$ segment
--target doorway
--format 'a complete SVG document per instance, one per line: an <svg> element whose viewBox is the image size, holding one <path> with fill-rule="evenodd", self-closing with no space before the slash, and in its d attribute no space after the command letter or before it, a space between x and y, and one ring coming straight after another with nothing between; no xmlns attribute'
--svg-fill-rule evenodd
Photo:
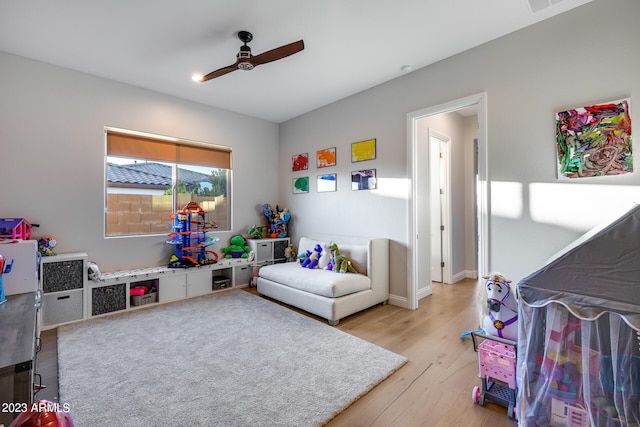
<svg viewBox="0 0 640 427"><path fill-rule="evenodd" d="M420 126L420 119L460 110L471 107L476 108L478 125L477 136L477 152L476 156L477 166L475 197L476 212L477 256L476 264L478 277L486 274L488 267L488 195L487 172L487 155L486 92L469 97L417 111L408 114L408 138L409 166L411 181L409 236L408 289L407 308L416 309L420 298L430 295L432 277L431 264L423 261L431 259L431 234L432 230L431 215L430 162L422 160L431 158L427 134Z"/></svg>
<svg viewBox="0 0 640 427"><path fill-rule="evenodd" d="M449 274L445 274L445 266L449 266L450 254L450 231L449 217L450 195L449 187L450 175L449 163L450 159L449 150L451 138L429 127L428 132L430 180L429 187L430 192L431 236L431 282L450 282Z"/></svg>

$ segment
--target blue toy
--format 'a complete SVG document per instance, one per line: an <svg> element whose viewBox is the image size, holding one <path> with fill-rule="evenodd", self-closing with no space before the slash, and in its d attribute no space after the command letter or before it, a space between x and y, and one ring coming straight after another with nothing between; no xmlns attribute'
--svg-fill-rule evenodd
<svg viewBox="0 0 640 427"><path fill-rule="evenodd" d="M317 268L319 261L323 251L322 246L318 244L316 244L313 252L306 250L306 256L301 264L302 267L312 269Z"/></svg>
<svg viewBox="0 0 640 427"><path fill-rule="evenodd" d="M4 256L0 254L0 304L6 302L6 296L4 291L3 282L3 274L7 274L11 272L14 260L12 259L10 263L5 265L5 260Z"/></svg>
<svg viewBox="0 0 640 427"><path fill-rule="evenodd" d="M211 264L218 261L218 255L214 251L206 249L220 239L206 234L211 230L218 227L217 223L213 222L207 223L205 219L206 212L195 202L191 201L180 211L175 213L171 217L173 221L172 232L168 235L172 238L166 242L176 246L175 251L170 260L169 266L172 268L177 267L188 267Z"/></svg>

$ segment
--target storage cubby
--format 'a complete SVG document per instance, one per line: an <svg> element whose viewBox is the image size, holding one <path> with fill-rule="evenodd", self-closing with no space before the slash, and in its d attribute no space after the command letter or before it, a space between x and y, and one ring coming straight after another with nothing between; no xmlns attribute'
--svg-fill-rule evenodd
<svg viewBox="0 0 640 427"><path fill-rule="evenodd" d="M58 259L59 263L51 268L42 266L42 270L49 275L46 289L57 291L44 294L43 314L45 327L90 317L103 315L130 309L188 298L248 285L252 277L253 261L241 258L224 259L214 264L185 268L154 267L150 268L104 273L98 281L87 280L86 254L78 261L78 253L71 256L63 256ZM136 288L144 288L144 292L136 295L130 291ZM78 288L78 282L84 284ZM47 263L55 264L50 259Z"/></svg>
<svg viewBox="0 0 640 427"><path fill-rule="evenodd" d="M83 289L76 289L74 290L50 293L44 293L43 298L42 321L44 326L59 324L81 319L85 316L83 310L84 304Z"/></svg>
<svg viewBox="0 0 640 427"><path fill-rule="evenodd" d="M46 257L42 257L40 265L40 287L43 292L42 323L43 327L83 319L86 313L84 300L87 280L87 273L88 255L84 253L69 253Z"/></svg>
<svg viewBox="0 0 640 427"><path fill-rule="evenodd" d="M129 285L130 295L130 306L132 307L145 305L158 302L159 278L153 278L155 279L150 279L133 282L133 280ZM134 295L131 289L140 289L144 292L140 295Z"/></svg>
<svg viewBox="0 0 640 427"><path fill-rule="evenodd" d="M91 315L93 316L108 313L127 309L127 283L120 283L111 285L96 287L93 288L91 294Z"/></svg>
<svg viewBox="0 0 640 427"><path fill-rule="evenodd" d="M248 240L248 243L251 249L256 254L255 261L257 265L265 265L277 263L281 263L286 261L285 254L285 250L290 244L290 239L288 238L278 238L256 239Z"/></svg>
<svg viewBox="0 0 640 427"><path fill-rule="evenodd" d="M233 270L234 278L234 287L241 287L250 286L253 275L253 271L254 267L253 265L243 265L234 267L234 272Z"/></svg>

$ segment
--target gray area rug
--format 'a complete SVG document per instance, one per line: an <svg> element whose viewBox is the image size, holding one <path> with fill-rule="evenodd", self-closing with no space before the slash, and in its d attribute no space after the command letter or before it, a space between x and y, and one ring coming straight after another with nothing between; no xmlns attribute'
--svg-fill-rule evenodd
<svg viewBox="0 0 640 427"><path fill-rule="evenodd" d="M100 318L58 328L59 403L68 404L75 427L116 426L310 426L323 425L404 364L405 358L267 300L240 290L231 290L193 299Z"/></svg>

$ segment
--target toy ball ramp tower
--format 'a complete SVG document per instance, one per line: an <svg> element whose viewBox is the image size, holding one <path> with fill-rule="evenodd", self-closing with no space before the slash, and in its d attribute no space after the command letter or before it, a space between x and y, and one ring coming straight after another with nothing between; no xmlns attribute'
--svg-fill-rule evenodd
<svg viewBox="0 0 640 427"><path fill-rule="evenodd" d="M207 223L205 219L206 213L196 202L190 202L181 211L177 212L172 215L172 232L168 235L172 238L166 243L175 245L175 251L170 263L171 267L186 267L210 264L217 262L219 256L213 251L206 249L220 239L207 236L207 232L218 227L216 223Z"/></svg>
<svg viewBox="0 0 640 427"><path fill-rule="evenodd" d="M521 426L619 427L640 426L640 206L636 205L619 218L586 234L571 245L541 269L520 281L518 376L518 393L519 422Z"/></svg>

